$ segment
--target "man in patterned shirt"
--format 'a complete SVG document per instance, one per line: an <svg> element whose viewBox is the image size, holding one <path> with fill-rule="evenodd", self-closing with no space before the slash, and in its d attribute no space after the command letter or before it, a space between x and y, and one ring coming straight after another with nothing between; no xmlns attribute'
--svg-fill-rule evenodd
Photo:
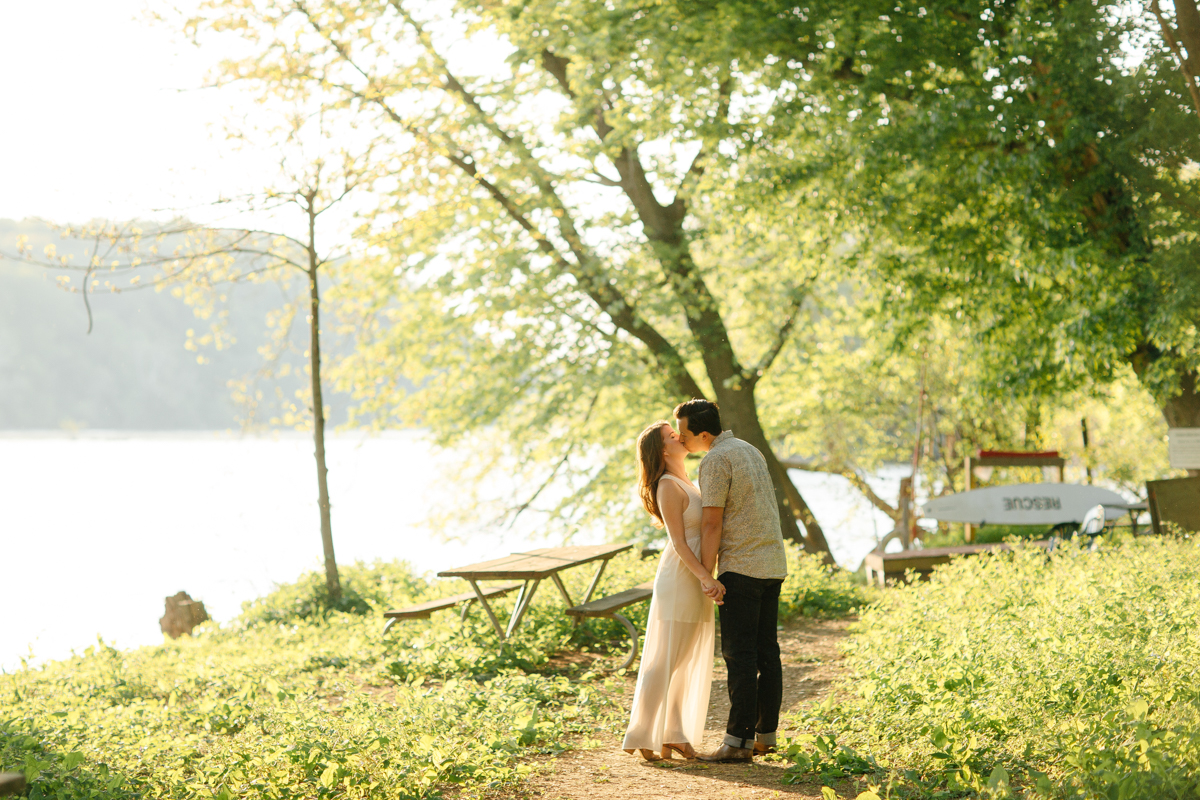
<svg viewBox="0 0 1200 800"><path fill-rule="evenodd" d="M735 437L731 431L722 431L717 404L695 398L679 405L674 411L680 439L689 452L706 452L699 471L702 506L701 562L709 571L718 563L718 585L708 595L720 603L721 652L727 665L730 712L724 743L717 751L700 759L715 762L750 762L754 756L774 750L782 697L782 669L777 634L778 604L781 584L786 575L786 557L774 489L765 458L754 446Z"/></svg>

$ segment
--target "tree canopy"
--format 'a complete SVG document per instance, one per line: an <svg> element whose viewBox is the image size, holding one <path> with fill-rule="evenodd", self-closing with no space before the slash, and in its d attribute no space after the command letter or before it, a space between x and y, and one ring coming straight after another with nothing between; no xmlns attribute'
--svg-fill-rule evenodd
<svg viewBox="0 0 1200 800"><path fill-rule="evenodd" d="M918 445L925 387L953 379L948 451L1013 436L1011 425L986 426L988 416L1023 412L1028 431L1045 399L1095 387L1132 367L1175 420L1195 397L1194 287L1196 122L1155 22L1115 4L1025 2L804 4L725 2L462 2L446 10L419 3L212 0L188 25L198 41L229 34L253 45L247 57L223 63L216 81L247 84L265 100L295 97L376 138L377 206L362 219L363 256L340 264L331 298L359 346L336 370L338 385L355 393L357 421L427 425L446 441L470 441L537 479L535 491L502 510L510 518L536 502L551 505L561 520L628 524L632 426L665 416L680 399L705 395L720 402L727 426L765 452L772 470L787 535L825 552L824 533L778 460L790 448L814 448L816 421L857 415L887 428L860 437L826 436L815 457L834 472ZM842 391L823 405L803 401L825 375Z"/></svg>
<svg viewBox="0 0 1200 800"><path fill-rule="evenodd" d="M892 251L875 259L880 276L897 287L889 313L918 327L934 314L971 321L971 336L987 355L990 385L1015 397L1054 394L1094 380L1105 381L1130 366L1158 399L1170 425L1200 425L1196 380L1200 357L1196 340L1197 288L1194 266L1200 253L1200 121L1154 18L1122 4L1016 2L808 5L800 15L781 5L771 47L802 42L793 70L806 87L805 104L836 120L851 147L839 159L846 195L877 237L887 238ZM782 193L812 171L808 162L780 159L776 179Z"/></svg>

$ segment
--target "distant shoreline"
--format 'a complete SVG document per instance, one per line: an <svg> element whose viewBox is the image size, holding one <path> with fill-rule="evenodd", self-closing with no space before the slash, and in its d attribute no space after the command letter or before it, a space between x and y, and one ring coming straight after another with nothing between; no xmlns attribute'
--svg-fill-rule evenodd
<svg viewBox="0 0 1200 800"><path fill-rule="evenodd" d="M0 429L0 440L99 440L103 441L124 440L223 440L227 441L248 440L311 440L312 432L274 429L245 432L233 429L219 430L146 430L84 429L76 430L52 429ZM418 428L377 431L368 429L328 432L327 439L401 439L424 434L426 429Z"/></svg>

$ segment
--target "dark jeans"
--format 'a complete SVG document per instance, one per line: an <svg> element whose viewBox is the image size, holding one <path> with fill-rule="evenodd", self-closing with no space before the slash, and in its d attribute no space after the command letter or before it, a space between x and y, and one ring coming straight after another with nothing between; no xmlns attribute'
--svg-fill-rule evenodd
<svg viewBox="0 0 1200 800"><path fill-rule="evenodd" d="M752 747L756 734L774 734L777 729L782 697L782 669L777 634L778 604L782 580L754 578L732 572L725 572L717 577L726 588L723 605L719 606L722 652L728 670L728 689L731 706L725 743L741 747Z"/></svg>

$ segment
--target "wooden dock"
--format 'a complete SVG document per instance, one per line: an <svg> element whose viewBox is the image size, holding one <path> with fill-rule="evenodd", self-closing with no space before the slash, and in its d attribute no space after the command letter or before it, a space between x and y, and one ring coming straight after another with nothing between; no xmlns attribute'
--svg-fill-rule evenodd
<svg viewBox="0 0 1200 800"><path fill-rule="evenodd" d="M875 581L881 586L885 585L887 580L903 580L906 572L911 569L923 578L927 578L935 566L949 563L955 557L973 556L985 552L1012 550L1011 545L1004 543L987 543L911 550L885 554L873 551L866 556L864 563L868 582ZM1044 548L1048 546L1049 540L1041 540L1028 543Z"/></svg>

